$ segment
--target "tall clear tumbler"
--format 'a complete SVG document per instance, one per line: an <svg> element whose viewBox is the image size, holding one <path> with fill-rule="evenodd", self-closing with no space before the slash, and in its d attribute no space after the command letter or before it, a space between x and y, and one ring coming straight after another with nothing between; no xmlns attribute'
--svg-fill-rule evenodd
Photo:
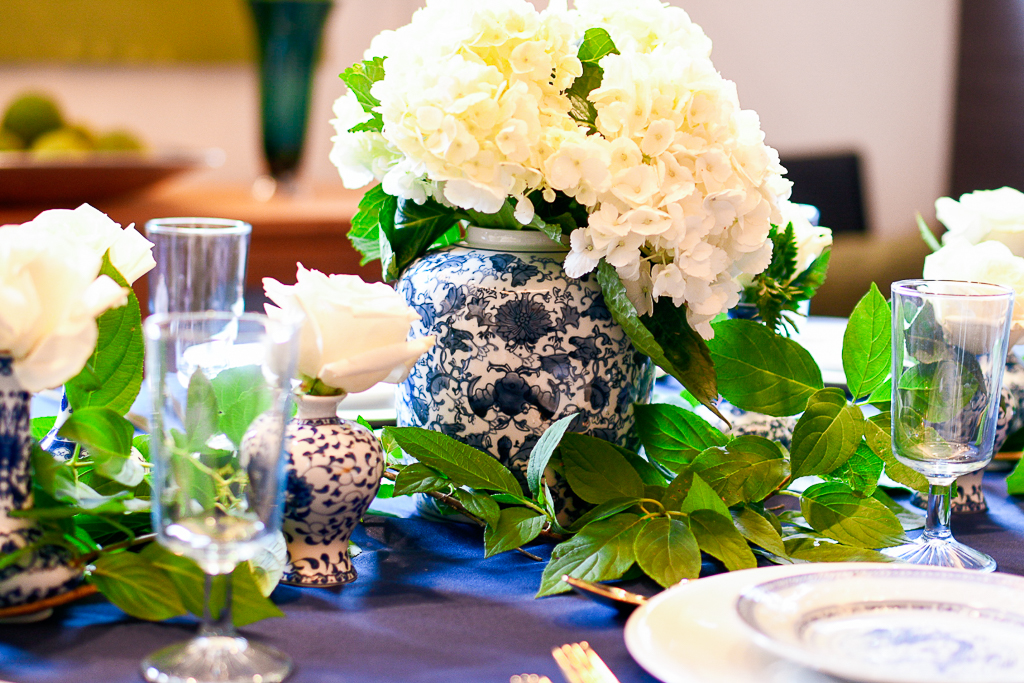
<svg viewBox="0 0 1024 683"><path fill-rule="evenodd" d="M151 314L174 312L225 311L239 315L244 312L244 290L251 225L239 220L183 217L154 219L147 222L145 228L147 236L154 244L153 255L157 265L149 274L149 304Z"/></svg>
<svg viewBox="0 0 1024 683"><path fill-rule="evenodd" d="M993 571L996 565L991 557L953 540L949 525L951 487L956 478L984 467L992 459L999 401L1014 303L1014 291L1002 286L970 282L909 280L892 284L892 397L891 420L893 453L899 461L924 475L930 486L925 530L914 542L883 551L894 558L916 564Z"/></svg>
<svg viewBox="0 0 1024 683"><path fill-rule="evenodd" d="M215 619L211 617L210 586L214 576L231 573L237 564L251 558L261 549L264 538L280 530L284 474L284 431L297 355L297 325L273 321L260 314L235 315L209 312L152 315L143 323L147 346L147 376L154 403L150 452L153 465L151 505L157 541L175 553L193 559L207 575L205 614L198 636L189 642L172 645L151 655L141 664L145 680L166 683L208 681L259 683L281 681L292 668L287 655L237 636L232 626L230 580L223 609Z"/></svg>

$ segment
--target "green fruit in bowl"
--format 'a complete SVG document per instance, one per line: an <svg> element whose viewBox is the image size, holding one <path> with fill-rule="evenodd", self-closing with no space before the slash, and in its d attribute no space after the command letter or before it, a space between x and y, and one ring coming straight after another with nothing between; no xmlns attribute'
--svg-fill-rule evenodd
<svg viewBox="0 0 1024 683"><path fill-rule="evenodd" d="M71 127L64 127L43 134L33 143L31 150L36 156L50 158L64 156L79 156L93 150L92 141L79 129Z"/></svg>
<svg viewBox="0 0 1024 683"><path fill-rule="evenodd" d="M131 133L123 130L116 130L100 135L96 140L95 149L99 151L142 151L144 146L140 139Z"/></svg>
<svg viewBox="0 0 1024 683"><path fill-rule="evenodd" d="M28 145L32 145L38 137L48 132L61 128L63 124L63 117L58 107L53 100L45 95L34 93L27 93L14 100L7 109L3 119L2 126L19 137Z"/></svg>
<svg viewBox="0 0 1024 683"><path fill-rule="evenodd" d="M19 136L5 128L0 128L0 152L5 151L11 151L22 150L25 146L23 141Z"/></svg>

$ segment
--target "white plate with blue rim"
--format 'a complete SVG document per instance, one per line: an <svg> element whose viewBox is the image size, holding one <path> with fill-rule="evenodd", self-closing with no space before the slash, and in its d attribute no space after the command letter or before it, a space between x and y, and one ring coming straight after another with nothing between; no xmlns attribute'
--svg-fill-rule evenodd
<svg viewBox="0 0 1024 683"><path fill-rule="evenodd" d="M828 674L867 683L1012 683L1024 681L1024 578L1002 574L985 574L960 570L890 565L882 569L854 569L776 578L742 590L736 602L737 613L760 646L778 656Z"/></svg>
<svg viewBox="0 0 1024 683"><path fill-rule="evenodd" d="M727 573L675 586L659 594L632 614L625 628L627 650L648 672L665 683L833 683L842 679L894 683L914 681L972 683L983 681L1024 681L1024 635L1018 630L1024 626L1024 579L1006 575L982 575L952 570L933 570L888 564L838 563L779 566ZM910 663L911 650L889 651L885 664L877 642L849 639L856 617L844 625L844 614L855 615L858 611L877 620L865 633L884 628L892 616L900 618L899 628L938 624L938 614L952 639L937 638L919 647L917 664ZM963 667L956 662L971 658L965 653L931 658L928 647L958 647L967 636L988 654ZM805 639L811 624L835 633L845 628L852 629L825 648ZM991 611L993 595L998 598L996 614ZM910 589L916 582L926 587L924 591ZM818 618L831 612L836 622ZM991 632L993 623L1000 624L994 637ZM887 608L878 603L882 597L889 601ZM888 638L899 635L890 630Z"/></svg>

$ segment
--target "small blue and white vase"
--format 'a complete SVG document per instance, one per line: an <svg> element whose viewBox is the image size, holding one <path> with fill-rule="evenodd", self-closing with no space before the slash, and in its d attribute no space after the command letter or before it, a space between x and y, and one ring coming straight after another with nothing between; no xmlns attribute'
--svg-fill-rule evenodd
<svg viewBox="0 0 1024 683"><path fill-rule="evenodd" d="M66 388L62 394L60 410L51 429L40 442L41 448L60 460L69 460L74 454L76 443L59 435L60 430L70 417L73 411L69 403Z"/></svg>
<svg viewBox="0 0 1024 683"><path fill-rule="evenodd" d="M639 446L633 442L634 402L648 402L653 387L654 367L647 357L637 352L621 327L612 318L595 277L567 278L562 265L567 248L537 231L469 228L465 242L423 256L402 274L396 289L421 316L409 332L412 337L435 335L437 343L420 358L396 394L397 424L436 430L495 456L525 485L525 470L530 452L548 425L569 414L580 415L572 429L627 446ZM557 512L571 514L574 503L566 485L548 476Z"/></svg>
<svg viewBox="0 0 1024 683"><path fill-rule="evenodd" d="M337 407L343 396L303 396L297 396L298 414L287 424L288 452L283 530L288 550L288 562L281 582L289 585L326 587L343 585L355 581L357 574L348 553L349 538L378 491L385 464L383 451L377 438L365 426L337 417Z"/></svg>
<svg viewBox="0 0 1024 683"><path fill-rule="evenodd" d="M13 359L9 356L0 356L0 555L5 556L36 542L43 534L35 520L9 516L12 511L30 509L32 505L30 458L32 443L30 428L30 395L20 384L13 373ZM0 609L34 602L59 595L75 587L81 578L81 570L69 566L67 553L57 546L44 546L25 554L15 563L0 570Z"/></svg>

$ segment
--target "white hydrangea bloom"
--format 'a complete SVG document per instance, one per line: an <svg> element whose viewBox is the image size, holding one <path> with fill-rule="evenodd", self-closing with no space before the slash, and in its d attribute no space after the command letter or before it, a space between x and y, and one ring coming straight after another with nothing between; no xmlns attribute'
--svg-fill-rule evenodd
<svg viewBox="0 0 1024 683"><path fill-rule="evenodd" d="M780 220L779 201L788 198L790 187L776 152L765 144L757 114L741 109L734 84L722 78L710 61L711 41L683 10L655 0L577 0L572 11L560 0L541 13L525 0L429 0L405 27L376 36L365 58L384 57L384 78L371 87L384 123L382 133L349 133L350 128L368 118L351 94L335 104L337 135L332 157L347 185L380 180L386 193L422 203L429 196L449 206L495 214L511 199L516 219L525 225L561 192L589 210L589 222L572 233L564 269L575 278L594 270L602 258L615 267L639 313L646 315L661 296L687 308L688 321L705 337L711 337L710 319L739 301L738 277L762 271L771 260L770 224ZM576 54L586 30L597 27L607 29L619 52L600 59L604 80L589 96L596 114L594 129L575 120L567 91L584 69Z"/></svg>

